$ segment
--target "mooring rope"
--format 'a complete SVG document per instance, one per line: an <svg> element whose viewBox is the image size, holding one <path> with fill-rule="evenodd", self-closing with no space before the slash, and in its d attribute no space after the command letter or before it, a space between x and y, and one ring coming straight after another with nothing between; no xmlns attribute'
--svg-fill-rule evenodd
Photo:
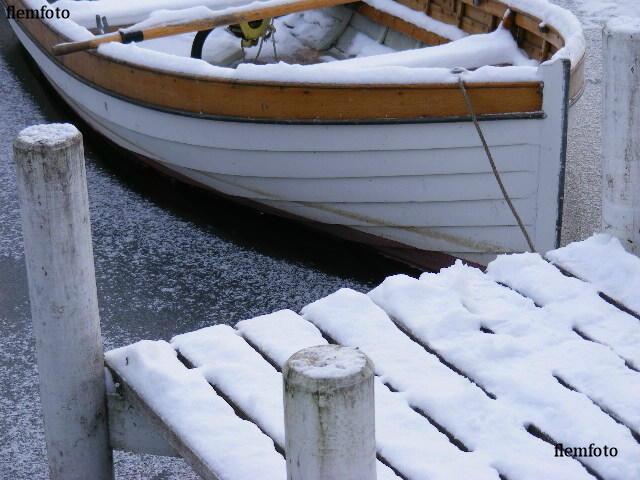
<svg viewBox="0 0 640 480"><path fill-rule="evenodd" d="M481 141L495 177L505 200L517 222L522 233L525 238L531 252L536 252L534 245L520 217L507 192L497 168L483 133L472 105L462 77L460 75L459 80L459 85L462 91L466 107L470 115Z"/></svg>

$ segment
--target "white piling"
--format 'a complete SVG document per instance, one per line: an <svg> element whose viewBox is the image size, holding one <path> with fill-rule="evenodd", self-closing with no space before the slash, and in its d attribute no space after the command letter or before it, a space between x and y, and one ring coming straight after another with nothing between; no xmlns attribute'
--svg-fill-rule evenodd
<svg viewBox="0 0 640 480"><path fill-rule="evenodd" d="M603 230L616 236L630 252L640 256L640 18L627 18L619 17L609 21L603 30L604 71L602 141L603 177Z"/></svg>
<svg viewBox="0 0 640 480"><path fill-rule="evenodd" d="M14 152L22 214L25 252L33 326L36 343L41 397L50 474L51 480L109 480L113 478L112 455L108 440L103 355L96 291L82 137L76 128L68 124L54 124L29 127L18 134L14 142Z"/></svg>
<svg viewBox="0 0 640 480"><path fill-rule="evenodd" d="M284 397L287 480L376 480L376 463L373 365L363 353L356 349L332 345L323 345L302 350L292 356L287 362L284 369Z"/></svg>

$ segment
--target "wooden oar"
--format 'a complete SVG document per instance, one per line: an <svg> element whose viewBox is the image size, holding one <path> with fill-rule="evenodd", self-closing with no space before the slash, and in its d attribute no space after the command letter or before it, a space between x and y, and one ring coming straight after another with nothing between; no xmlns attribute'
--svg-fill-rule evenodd
<svg viewBox="0 0 640 480"><path fill-rule="evenodd" d="M284 15L296 12L350 3L356 0L297 0L290 3L267 7L257 8L249 10L240 8L234 12L217 15L204 19L134 31L124 30L95 37L85 41L63 43L52 46L52 53L58 56L96 48L101 44L111 42L129 43L191 32L211 29L217 27L231 25Z"/></svg>

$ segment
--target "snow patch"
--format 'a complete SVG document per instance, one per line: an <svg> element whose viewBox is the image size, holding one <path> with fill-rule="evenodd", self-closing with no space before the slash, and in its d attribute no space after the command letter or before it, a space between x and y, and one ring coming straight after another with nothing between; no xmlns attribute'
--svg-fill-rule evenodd
<svg viewBox="0 0 640 480"><path fill-rule="evenodd" d="M43 124L30 126L21 131L17 136L16 141L28 144L37 144L51 147L65 143L71 139L80 135L76 127L68 123L54 123L50 124Z"/></svg>
<svg viewBox="0 0 640 480"><path fill-rule="evenodd" d="M584 241L572 243L562 248L548 252L546 256L551 262L569 271L573 274L593 284L604 293L617 300L636 312L640 312L640 258L626 252L618 239L608 234L596 234Z"/></svg>
<svg viewBox="0 0 640 480"><path fill-rule="evenodd" d="M273 441L266 436L252 423L240 419L226 402L216 394L199 370L188 369L176 359L176 351L165 341L142 341L131 345L107 352L105 356L107 362L128 384L133 385L137 392L154 411L189 447L198 452L208 466L222 478L245 480L264 479L283 480L287 477L284 458L275 451Z"/></svg>

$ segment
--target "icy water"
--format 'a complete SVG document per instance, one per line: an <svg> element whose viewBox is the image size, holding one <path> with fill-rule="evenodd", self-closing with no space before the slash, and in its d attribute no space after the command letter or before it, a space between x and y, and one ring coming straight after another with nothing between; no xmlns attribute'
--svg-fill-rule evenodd
<svg viewBox="0 0 640 480"><path fill-rule="evenodd" d="M367 250L314 233L290 222L240 207L182 186L141 167L132 167L126 157L108 147L80 126L85 138L94 248L103 334L106 349L145 339L170 339L173 335L217 323L229 323L284 308L297 309L344 286L364 292L395 272L416 273ZM0 479L46 479L47 473L42 425L39 413L38 388L27 293L19 215L11 153L11 138L25 126L46 122L79 122L59 101L19 45L4 18L0 19ZM197 478L181 460L119 453L115 457L119 479L184 479Z"/></svg>

